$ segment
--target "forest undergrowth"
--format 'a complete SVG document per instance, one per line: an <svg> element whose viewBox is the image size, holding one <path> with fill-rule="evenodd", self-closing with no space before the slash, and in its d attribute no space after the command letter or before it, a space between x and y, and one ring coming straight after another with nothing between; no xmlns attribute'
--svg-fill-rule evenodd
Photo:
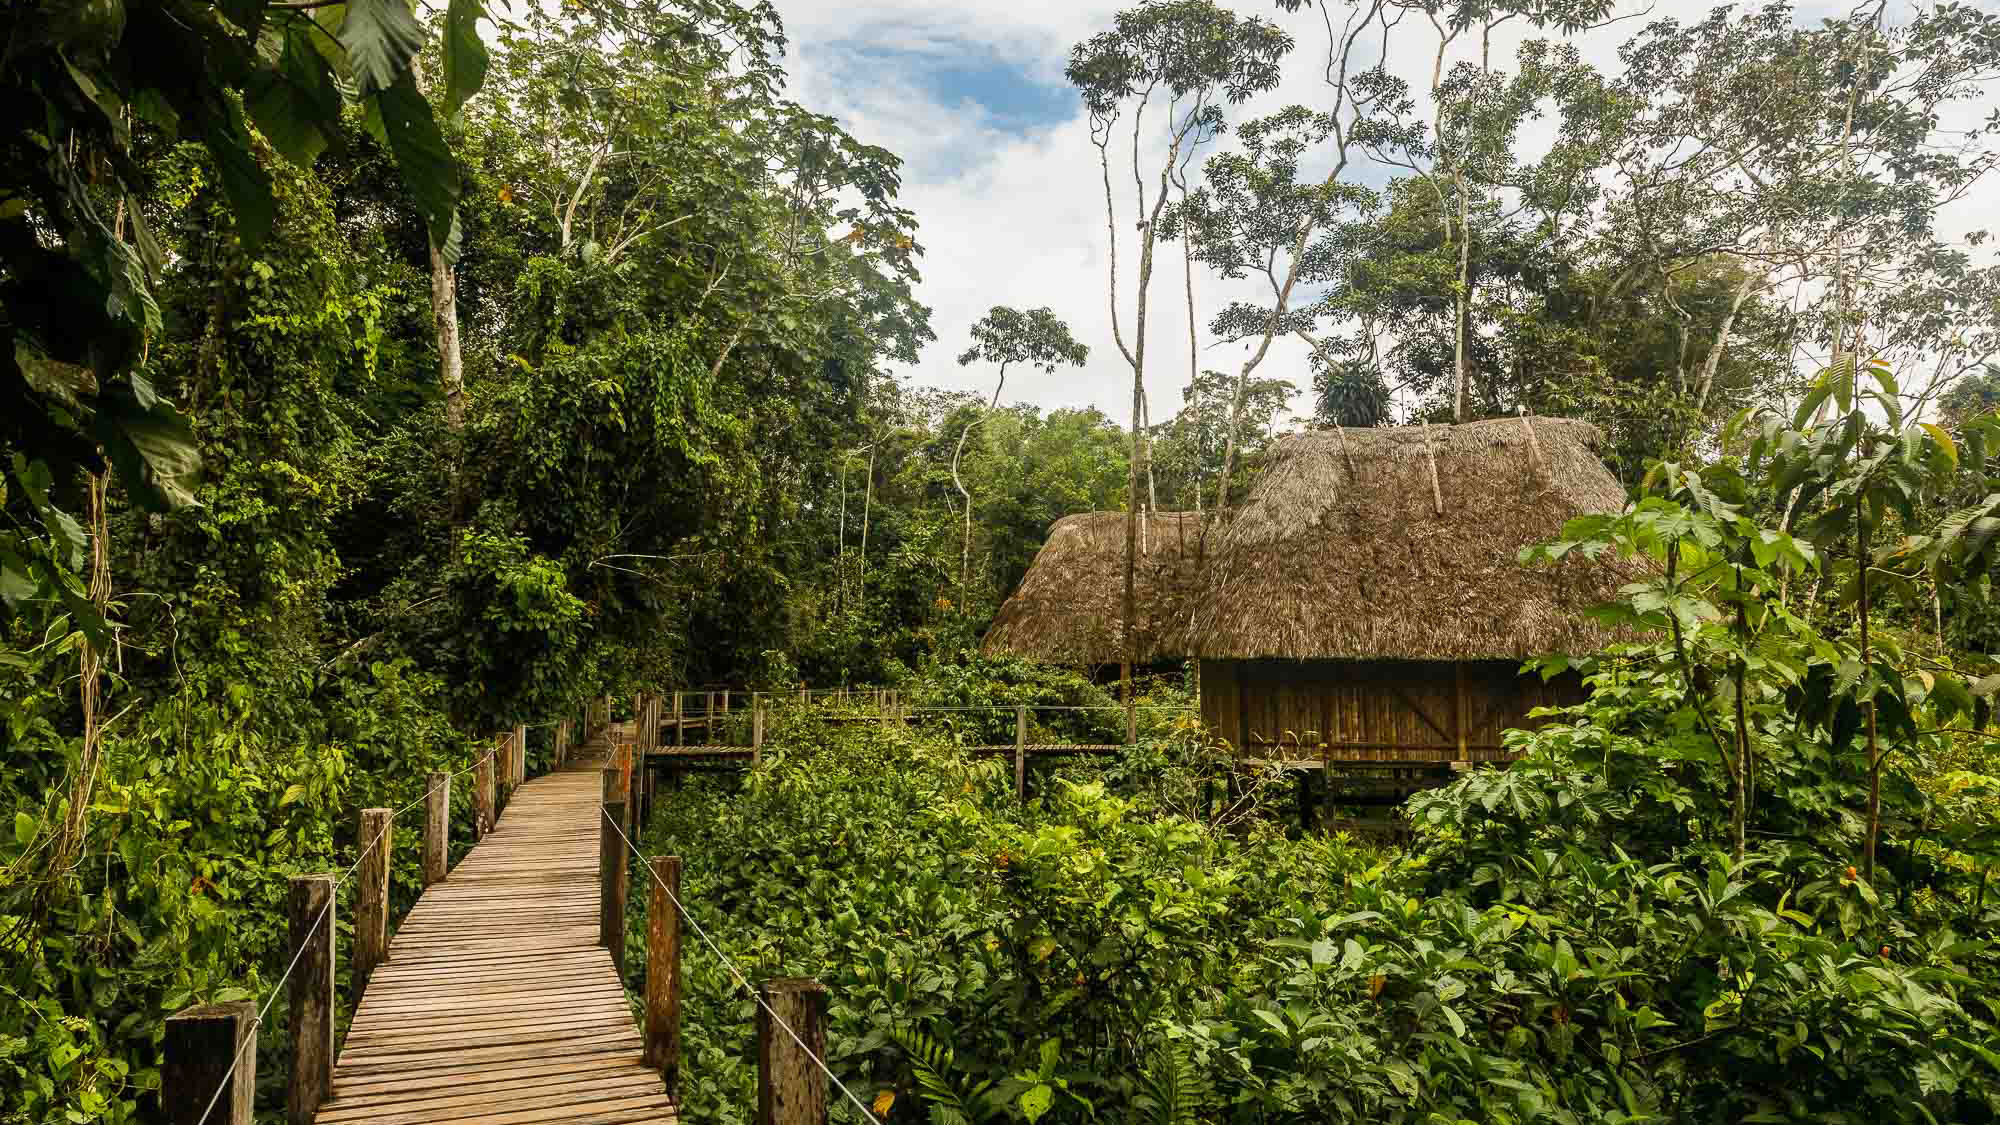
<svg viewBox="0 0 2000 1125"><path fill-rule="evenodd" d="M662 797L642 846L684 858L683 900L716 945L690 943L685 954L685 1105L699 1121L749 1122L755 1102L754 1003L735 979L814 976L830 989L829 1064L883 1122L1298 1122L1979 1121L2000 1110L1994 907L1955 863L1913 839L1879 891L1852 867L1854 821L1837 807L1865 782L1851 764L1803 750L1777 758L1742 860L1730 857L1728 790L1717 768L1675 758L1647 739L1680 705L1675 685L1628 656L1592 668L1593 700L1516 739L1523 759L1418 798L1407 811L1416 838L1404 847L1298 830L1288 780L1267 773L1228 796L1226 752L1208 742L1178 689L1157 688L1138 745L1115 762L1033 770L1027 803L1016 802L1009 763L967 757L962 732L824 724L813 712L789 712L774 726L764 766L744 778L704 777ZM1909 788L1938 826L1945 806ZM836 1093L834 1120L862 1120Z"/></svg>

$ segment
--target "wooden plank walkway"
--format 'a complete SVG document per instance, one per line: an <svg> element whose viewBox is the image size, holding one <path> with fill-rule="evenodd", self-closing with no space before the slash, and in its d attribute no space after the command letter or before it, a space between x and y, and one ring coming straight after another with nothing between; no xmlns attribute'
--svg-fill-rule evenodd
<svg viewBox="0 0 2000 1125"><path fill-rule="evenodd" d="M393 937L389 961L374 972L338 1057L330 1099L315 1117L323 1125L435 1125L528 1125L532 1123L674 1123L678 1118L657 1071L642 1066L641 1040L609 951L598 944L601 758L579 755L566 769L529 781L515 793L492 830L442 882L424 893Z"/></svg>

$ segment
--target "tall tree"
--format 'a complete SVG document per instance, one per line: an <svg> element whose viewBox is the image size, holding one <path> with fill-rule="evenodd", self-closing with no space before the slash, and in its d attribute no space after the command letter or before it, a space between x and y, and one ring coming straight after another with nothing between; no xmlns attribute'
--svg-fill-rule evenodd
<svg viewBox="0 0 2000 1125"><path fill-rule="evenodd" d="M957 358L961 366L980 361L999 364L995 389L988 405L988 413L998 408L1008 366L1020 362L1052 375L1061 364L1080 367L1087 361L1088 347L1075 341L1067 325L1047 307L1022 312L1006 306L995 306L970 329L973 344ZM959 470L968 435L988 415L981 415L962 426L951 462L952 478L964 507L960 576L961 605L967 605L973 501Z"/></svg>
<svg viewBox="0 0 2000 1125"><path fill-rule="evenodd" d="M1125 657L1121 681L1127 708L1128 738L1136 733L1130 668L1136 659L1135 584L1143 442L1148 301L1161 216L1170 202L1170 179L1189 151L1217 137L1225 127L1220 102L1238 103L1277 86L1281 60L1293 43L1281 30L1261 19L1240 17L1207 0L1165 0L1118 12L1113 28L1073 47L1065 75L1080 92L1090 120L1092 141L1099 153L1107 221L1109 265L1108 292L1114 340L1133 373L1132 442L1122 623ZM1129 342L1121 325L1117 265L1119 210L1110 170L1115 128L1130 114L1129 150L1139 259L1133 296L1134 324ZM1145 133L1146 113L1157 101L1164 102L1164 148L1150 186L1144 166L1150 153L1160 152L1159 139Z"/></svg>
<svg viewBox="0 0 2000 1125"><path fill-rule="evenodd" d="M1955 2L1918 8L1902 25L1889 23L1886 0L1871 0L1838 17L1800 26L1788 5L1719 9L1696 23L1660 19L1624 45L1617 100L1636 110L1608 169L1613 173L1605 236L1630 275L1653 273L1680 320L1684 346L1673 368L1677 387L1698 404L1710 394L1735 322L1726 315L1704 341L1679 301L1690 277L1720 258L1740 269L1730 309L1763 292L1788 286L1798 309L1806 372L1865 346L1903 370L1906 397L1938 394L1959 374L1978 371L2000 354L2000 303L1993 302L1997 270L1977 268L1964 248L1935 228L1940 209L1965 197L2000 164L2000 117L1953 129L1946 120L2000 77L2000 15Z"/></svg>
<svg viewBox="0 0 2000 1125"><path fill-rule="evenodd" d="M1606 96L1603 81L1570 46L1531 41L1519 50L1519 71L1510 76L1493 66L1493 34L1512 21L1573 32L1609 15L1611 0L1465 0L1451 5L1398 3L1406 12L1419 9L1436 33L1429 84L1433 113L1427 132L1411 120L1370 137L1368 149L1379 161L1407 169L1435 199L1447 244L1455 250L1456 268L1450 293L1454 313L1452 418L1461 422L1471 419L1475 230L1531 214L1547 241L1560 244L1570 227L1587 224L1596 192L1595 175L1617 126L1617 104ZM1539 159L1523 161L1518 154L1522 127L1540 116L1544 103L1553 103L1560 117L1556 140ZM1477 59L1444 66L1454 45L1476 43Z"/></svg>

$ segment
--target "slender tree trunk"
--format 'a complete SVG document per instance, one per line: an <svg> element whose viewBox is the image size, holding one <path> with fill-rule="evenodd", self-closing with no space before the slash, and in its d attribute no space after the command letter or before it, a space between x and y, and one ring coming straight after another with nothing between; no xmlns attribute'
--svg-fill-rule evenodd
<svg viewBox="0 0 2000 1125"><path fill-rule="evenodd" d="M982 416L969 421L963 428L952 459L952 475L954 484L961 495L964 505L961 569L960 602L962 612L968 605L969 548L972 529L972 499L960 475L961 458L971 429L986 419ZM995 391L989 404L989 412L996 409L1002 393L1007 365L1003 362L1000 369Z"/></svg>
<svg viewBox="0 0 2000 1125"><path fill-rule="evenodd" d="M1695 409L1697 413L1703 410L1710 394L1733 327L1742 307L1762 279L1754 274L1747 274L1733 295L1731 304L1717 330L1715 338L1706 358L1695 388Z"/></svg>
<svg viewBox="0 0 2000 1125"><path fill-rule="evenodd" d="M1137 663L1136 604L1136 570L1141 464L1146 455L1142 431L1145 403L1143 371L1147 313L1146 297L1152 269L1152 236L1150 226L1141 248L1133 355L1132 445L1128 474L1128 495L1121 623L1123 658L1121 670L1121 690L1126 712L1127 743L1136 740L1136 720L1133 672Z"/></svg>
<svg viewBox="0 0 2000 1125"><path fill-rule="evenodd" d="M1196 389L1199 381L1198 332L1192 275L1191 231L1184 230L1182 239L1184 274L1184 288L1187 308L1190 369L1190 389ZM1199 520L1202 507L1198 456L1197 461L1189 475L1194 489L1194 509ZM1200 419L1200 397L1197 389L1195 393L1197 448L1199 452ZM1183 206L1186 201L1186 188L1184 182L1180 187Z"/></svg>
<svg viewBox="0 0 2000 1125"><path fill-rule="evenodd" d="M1736 738L1732 827L1733 854L1736 863L1741 864L1744 857L1748 803L1750 758L1750 743L1746 713L1747 663L1739 657L1734 666L1735 697L1734 712ZM1746 606L1739 600L1737 608L1737 631L1739 644L1747 650L1750 641ZM1738 588L1741 589L1741 567L1738 567Z"/></svg>
<svg viewBox="0 0 2000 1125"><path fill-rule="evenodd" d="M440 365L440 384L444 399L444 416L447 429L456 434L463 430L465 410L465 392L456 300L455 273L439 248L432 244L430 248L432 310Z"/></svg>
<svg viewBox="0 0 2000 1125"><path fill-rule="evenodd" d="M1877 732L1876 705L1872 695L1866 702L1865 720L1869 789L1867 805L1867 830L1864 853L1864 873L1871 880L1875 870L1878 841L1881 829L1880 812L1880 790L1881 756ZM1864 680L1872 676L1870 634L1870 601L1868 539L1864 508L1858 492L1854 502L1856 559L1859 614L1860 659Z"/></svg>
<svg viewBox="0 0 2000 1125"><path fill-rule="evenodd" d="M838 575L837 596L837 613L844 613L846 602L845 553L845 529L848 497L845 484L845 470L848 454L843 453L840 460L839 473L840 502L839 506L837 556Z"/></svg>
<svg viewBox="0 0 2000 1125"><path fill-rule="evenodd" d="M872 506L872 490L875 460L875 449L870 445L867 475L864 490L864 508L860 547L860 596L865 604L866 590L865 584L867 561L867 552Z"/></svg>
<svg viewBox="0 0 2000 1125"><path fill-rule="evenodd" d="M1471 235L1469 224L1469 207L1464 176L1462 170L1454 172L1459 198L1460 255L1455 316L1455 367L1454 422L1461 423L1469 421L1469 367L1468 340L1471 319L1470 308L1472 296L1470 265Z"/></svg>

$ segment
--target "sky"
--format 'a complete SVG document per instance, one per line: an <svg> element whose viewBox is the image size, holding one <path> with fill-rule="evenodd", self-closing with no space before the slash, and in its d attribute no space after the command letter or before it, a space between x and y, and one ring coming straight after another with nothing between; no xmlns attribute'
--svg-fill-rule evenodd
<svg viewBox="0 0 2000 1125"><path fill-rule="evenodd" d="M918 298L931 307L938 339L904 375L916 384L991 393L992 369L957 365L971 325L993 305L1052 308L1092 351L1087 366L1051 374L1009 372L1005 399L1050 409L1094 405L1121 423L1130 419L1131 373L1114 344L1107 287L1107 227L1100 170L1079 100L1061 74L1071 46L1111 26L1113 13L1129 4L1095 0L776 0L791 42L788 60L794 99L833 116L862 141L886 147L905 159L903 200L918 216L924 253ZM1190 377L1187 312L1178 244L1163 242L1149 306L1147 382L1153 417L1162 420L1178 409ZM1292 103L1322 104L1325 29L1312 11L1286 16L1269 0L1222 0L1229 7L1285 26L1299 44L1288 59L1281 89L1231 115L1236 119ZM1671 15L1691 23L1717 5L1709 0L1620 0L1618 23L1573 39L1586 61L1608 70L1617 66L1616 47L1651 19ZM1197 268L1194 282L1201 366L1235 373L1250 345L1215 341L1204 328L1210 315L1233 296L1256 297ZM1129 190L1120 196L1120 320L1132 339L1133 216ZM1277 343L1257 374L1311 384L1304 344L1289 339ZM1941 219L1944 230L1967 230L2000 211L2000 179ZM1431 49L1412 34L1391 61L1391 67L1425 89ZM1508 60L1529 31L1495 39L1495 60ZM1832 6L1800 2L1802 19ZM1989 112L1999 100L1966 112Z"/></svg>

